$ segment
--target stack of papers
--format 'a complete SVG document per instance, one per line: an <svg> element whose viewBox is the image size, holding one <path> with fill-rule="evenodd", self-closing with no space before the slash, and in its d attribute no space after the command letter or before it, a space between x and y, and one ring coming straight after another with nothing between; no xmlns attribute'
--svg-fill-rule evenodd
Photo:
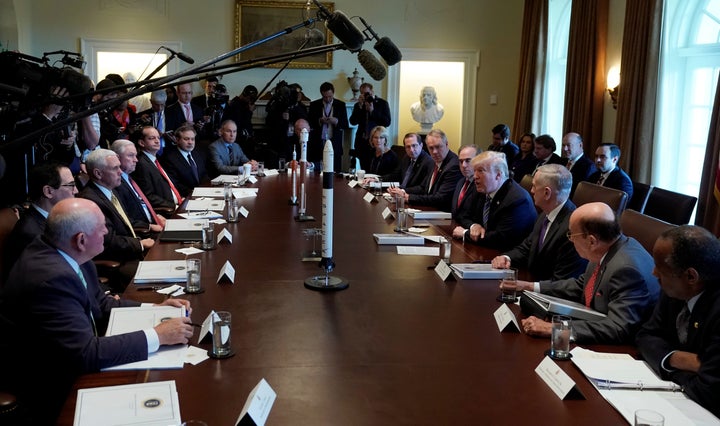
<svg viewBox="0 0 720 426"><path fill-rule="evenodd" d="M417 236L406 234L383 234L375 233L373 235L378 245L424 245L425 239L421 236Z"/></svg>
<svg viewBox="0 0 720 426"><path fill-rule="evenodd" d="M111 310L106 336L116 335L153 328L166 319L186 316L185 307L180 308L169 306L141 306L139 307L119 307ZM163 346L156 352L149 354L147 360L124 364L108 368L103 370L166 369L182 369L188 345L175 345L173 346Z"/></svg>
<svg viewBox="0 0 720 426"><path fill-rule="evenodd" d="M605 318L607 315L587 307L583 304L568 300L530 291L524 291L522 295L521 306L523 301L527 301L544 312L547 312L551 314L566 315L579 319L586 320L599 320Z"/></svg>
<svg viewBox="0 0 720 426"><path fill-rule="evenodd" d="M156 426L178 425L182 423L179 406L179 400L174 380L161 382L79 389L77 399L74 421L74 426L95 426L101 424L107 424L111 418L113 424Z"/></svg>
<svg viewBox="0 0 720 426"><path fill-rule="evenodd" d="M422 211L414 209L407 209L408 213L415 219L440 220L449 220L453 217L450 212L436 211Z"/></svg>
<svg viewBox="0 0 720 426"><path fill-rule="evenodd" d="M186 264L185 260L174 260L172 261L140 261L134 279L134 284L173 283L186 282Z"/></svg>
<svg viewBox="0 0 720 426"><path fill-rule="evenodd" d="M504 275L505 270L492 268L491 264L473 263L455 263L450 266L453 272L458 278L463 279L502 279Z"/></svg>
<svg viewBox="0 0 720 426"><path fill-rule="evenodd" d="M660 380L646 363L634 359L626 354L599 353L577 347L570 352L573 354L572 361L583 373L599 392L630 424L634 424L634 412L639 409L647 409L655 411L663 415L666 425L720 425L720 420L704 408L688 398L675 383Z"/></svg>
<svg viewBox="0 0 720 426"><path fill-rule="evenodd" d="M202 227L209 221L206 219L167 219L165 226L159 237L160 241L202 241Z"/></svg>
<svg viewBox="0 0 720 426"><path fill-rule="evenodd" d="M225 183L237 184L238 182L238 175L232 175L222 174L211 180L211 184L214 185L222 185Z"/></svg>
<svg viewBox="0 0 720 426"><path fill-rule="evenodd" d="M212 198L207 198L205 199L191 199L187 201L185 209L189 212L196 211L223 211L225 206L224 200L220 200Z"/></svg>

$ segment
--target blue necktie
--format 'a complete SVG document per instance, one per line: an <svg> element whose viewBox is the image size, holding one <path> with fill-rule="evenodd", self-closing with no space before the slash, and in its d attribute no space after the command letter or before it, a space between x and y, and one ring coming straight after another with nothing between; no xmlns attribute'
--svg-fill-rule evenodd
<svg viewBox="0 0 720 426"><path fill-rule="evenodd" d="M487 194L486 199L483 208L483 227L487 229L487 226L490 214L490 208L492 200L492 198L488 195Z"/></svg>

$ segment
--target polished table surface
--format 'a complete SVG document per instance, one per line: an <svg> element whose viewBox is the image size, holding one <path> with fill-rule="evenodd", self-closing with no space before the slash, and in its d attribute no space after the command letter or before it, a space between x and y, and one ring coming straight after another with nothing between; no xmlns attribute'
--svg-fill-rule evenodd
<svg viewBox="0 0 720 426"><path fill-rule="evenodd" d="M233 235L233 244L223 243L215 250L192 256L202 259L203 294L183 296L192 302L194 322L201 322L211 310L232 312L232 346L237 355L225 360L209 359L198 365L185 364L184 369L98 373L81 377L77 388L174 379L177 385L183 419L200 419L212 426L234 424L250 391L264 377L278 394L268 420L268 425L483 424L626 424L622 417L602 398L570 362L560 363L587 399L561 401L534 372L550 342L513 332L499 332L492 313L499 307L497 281L472 280L444 283L431 268L437 257L398 255L394 246L377 246L371 233L392 233L394 222L382 219L381 213L388 202L368 203L362 199L365 190L346 186L346 180L335 178L334 245L335 275L349 280L350 288L337 292L316 292L303 287L305 278L322 273L316 262L301 262L302 253L313 247L302 230L321 227L321 176L308 175L308 212L318 221L301 223L293 220L298 207L289 206L290 176L281 175L258 178L259 197L239 200L251 213L236 224L216 225L216 231L225 226ZM494 252L454 241L451 262L493 258ZM160 243L149 252L146 260L183 259L177 243ZM219 268L228 259L236 269L235 284L215 284ZM131 284L124 296L142 301L162 301L162 295L140 292ZM59 424L72 424L76 394L70 395ZM428 234L448 234L452 228L448 221L435 221ZM597 350L622 351L628 347L593 347ZM198 345L209 350L209 340ZM519 317L519 307L511 306Z"/></svg>

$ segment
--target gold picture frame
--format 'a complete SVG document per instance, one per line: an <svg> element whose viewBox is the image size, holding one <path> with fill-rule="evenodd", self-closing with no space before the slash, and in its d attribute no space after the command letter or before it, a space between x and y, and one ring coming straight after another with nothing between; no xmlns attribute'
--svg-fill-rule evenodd
<svg viewBox="0 0 720 426"><path fill-rule="evenodd" d="M236 0L235 48L257 41L316 16L318 9L314 4L310 6L308 14L307 2L258 1L254 0ZM317 22L308 27L304 27L259 45L237 55L236 60L241 61L293 52L300 48L307 39L306 48L332 44L332 33L325 27L324 23ZM332 69L332 51L291 60L287 68L324 69ZM278 68L284 66L286 61L275 64L267 65L266 68ZM322 2L329 11L334 11L334 3Z"/></svg>

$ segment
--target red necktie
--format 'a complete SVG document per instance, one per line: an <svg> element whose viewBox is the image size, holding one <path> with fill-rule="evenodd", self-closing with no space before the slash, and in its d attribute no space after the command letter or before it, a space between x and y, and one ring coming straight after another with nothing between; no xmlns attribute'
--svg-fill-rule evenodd
<svg viewBox="0 0 720 426"><path fill-rule="evenodd" d="M584 290L585 304L589 308L593 299L594 291L597 278L599 274L600 268L600 263L598 263L592 274L589 279L585 286Z"/></svg>
<svg viewBox="0 0 720 426"><path fill-rule="evenodd" d="M433 173L431 177L430 184L428 187L428 193L430 193L437 177L439 172L439 167L436 163L436 166Z"/></svg>
<svg viewBox="0 0 720 426"><path fill-rule="evenodd" d="M129 179L132 186L137 193L140 197L147 208L155 224L160 224L157 215L148 200L145 195L135 181L131 179Z"/></svg>
<svg viewBox="0 0 720 426"><path fill-rule="evenodd" d="M458 205L458 208L461 204L463 200L470 181L466 179L465 183L464 184L458 197L457 207Z"/></svg>
<svg viewBox="0 0 720 426"><path fill-rule="evenodd" d="M162 175L169 185L172 192L176 200L177 204L181 204L182 202L182 197L179 193L170 179L163 169L156 157L155 162L155 164L158 169Z"/></svg>

